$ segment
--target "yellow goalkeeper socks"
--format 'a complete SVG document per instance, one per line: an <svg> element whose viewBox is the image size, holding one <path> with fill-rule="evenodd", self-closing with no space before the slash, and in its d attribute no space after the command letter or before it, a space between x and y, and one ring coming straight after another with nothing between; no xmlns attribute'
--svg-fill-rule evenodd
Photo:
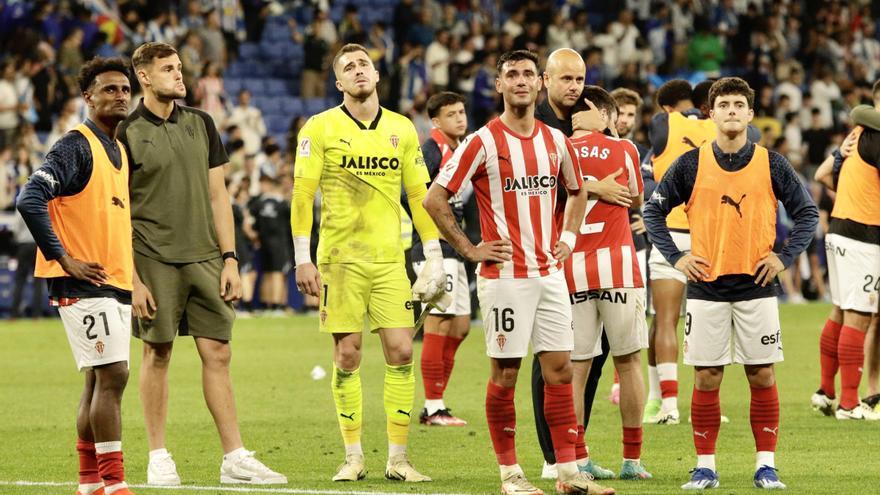
<svg viewBox="0 0 880 495"><path fill-rule="evenodd" d="M344 442L346 446L360 445L362 426L362 388L359 370L347 371L340 369L334 365L331 384L331 388L336 408L337 417Z"/></svg>
<svg viewBox="0 0 880 495"><path fill-rule="evenodd" d="M409 364L395 366L386 364L384 382L384 403L387 419L387 429L389 444L403 446L407 444L408 435L415 390L415 381L413 365Z"/></svg>

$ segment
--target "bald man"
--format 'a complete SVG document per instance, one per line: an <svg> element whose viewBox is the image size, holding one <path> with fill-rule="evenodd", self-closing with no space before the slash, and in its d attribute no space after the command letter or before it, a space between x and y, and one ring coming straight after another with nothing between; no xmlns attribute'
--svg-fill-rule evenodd
<svg viewBox="0 0 880 495"><path fill-rule="evenodd" d="M562 48L550 53L543 77L543 81L547 91L545 100L536 108L535 117L542 122L563 132L569 138L575 129L601 132L606 126L599 112L591 102L587 102L590 110L576 113L572 112L584 88L586 68L585 63L577 51L567 48ZM544 417L544 383L540 364L536 358L533 362L532 379L532 394L534 414L538 438L545 462L541 476L546 479L555 479L557 475L555 468L555 456L549 428ZM584 428L588 425L592 406L602 369L608 353L608 343L603 333L602 342L602 354L594 358L584 395ZM589 193L610 202L615 192L613 179L609 184L604 181L583 182ZM597 465L590 460L579 462L579 468L591 474L598 479L608 479L613 477L614 473ZM566 198L561 194L557 208L561 208Z"/></svg>

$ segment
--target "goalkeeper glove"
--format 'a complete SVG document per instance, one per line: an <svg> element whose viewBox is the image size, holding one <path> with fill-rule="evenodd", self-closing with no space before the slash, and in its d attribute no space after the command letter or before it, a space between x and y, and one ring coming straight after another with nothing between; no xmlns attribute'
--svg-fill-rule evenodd
<svg viewBox="0 0 880 495"><path fill-rule="evenodd" d="M443 268L443 263L442 252L438 239L424 242L424 249L426 260L412 288L414 299L427 303L432 303L441 311L445 310L448 303L442 308L440 306L443 302L443 295L445 295L446 278L446 274Z"/></svg>

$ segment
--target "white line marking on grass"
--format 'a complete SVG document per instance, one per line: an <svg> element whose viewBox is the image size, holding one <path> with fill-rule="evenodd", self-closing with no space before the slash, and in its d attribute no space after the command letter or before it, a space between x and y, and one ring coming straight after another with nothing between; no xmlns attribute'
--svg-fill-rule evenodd
<svg viewBox="0 0 880 495"><path fill-rule="evenodd" d="M155 486L143 484L131 484L130 487L135 488L166 490L211 491L246 493L269 493L313 495L414 495L414 492L396 492L364 491L322 490L303 488L262 488L250 486L197 486L193 485L171 486ZM45 487L79 486L73 482L44 482L20 480L16 481L6 481L0 480L0 486ZM452 493L432 493L427 495L465 495Z"/></svg>

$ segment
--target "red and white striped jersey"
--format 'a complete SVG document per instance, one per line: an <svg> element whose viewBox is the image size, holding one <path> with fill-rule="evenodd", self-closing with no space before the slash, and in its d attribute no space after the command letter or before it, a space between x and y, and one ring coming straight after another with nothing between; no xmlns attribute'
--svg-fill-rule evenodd
<svg viewBox="0 0 880 495"><path fill-rule="evenodd" d="M509 129L497 117L466 138L435 180L453 194L458 192L468 180L472 181L480 213L481 232L483 241L510 239L513 249L512 261L502 263L481 263L479 274L486 278L530 278L546 276L562 269L562 265L552 257L552 250L559 237L554 215L559 179L567 189L576 190L582 186L582 179L575 166L576 156L571 144L561 132L536 120L534 132L529 136L522 136Z"/></svg>
<svg viewBox="0 0 880 495"><path fill-rule="evenodd" d="M632 238L629 213L626 207L611 204L595 199L590 199L587 205L585 217L577 236L577 240L571 255L565 262L566 277L570 293L590 290L620 288L640 288L644 286ZM632 196L640 195L643 191L638 152L633 143L625 139L618 139L594 132L572 140L572 144L578 157L579 170L584 180L600 180L622 168L623 172L616 179L618 183L628 187ZM557 223L562 224L561 214L557 214Z"/></svg>

